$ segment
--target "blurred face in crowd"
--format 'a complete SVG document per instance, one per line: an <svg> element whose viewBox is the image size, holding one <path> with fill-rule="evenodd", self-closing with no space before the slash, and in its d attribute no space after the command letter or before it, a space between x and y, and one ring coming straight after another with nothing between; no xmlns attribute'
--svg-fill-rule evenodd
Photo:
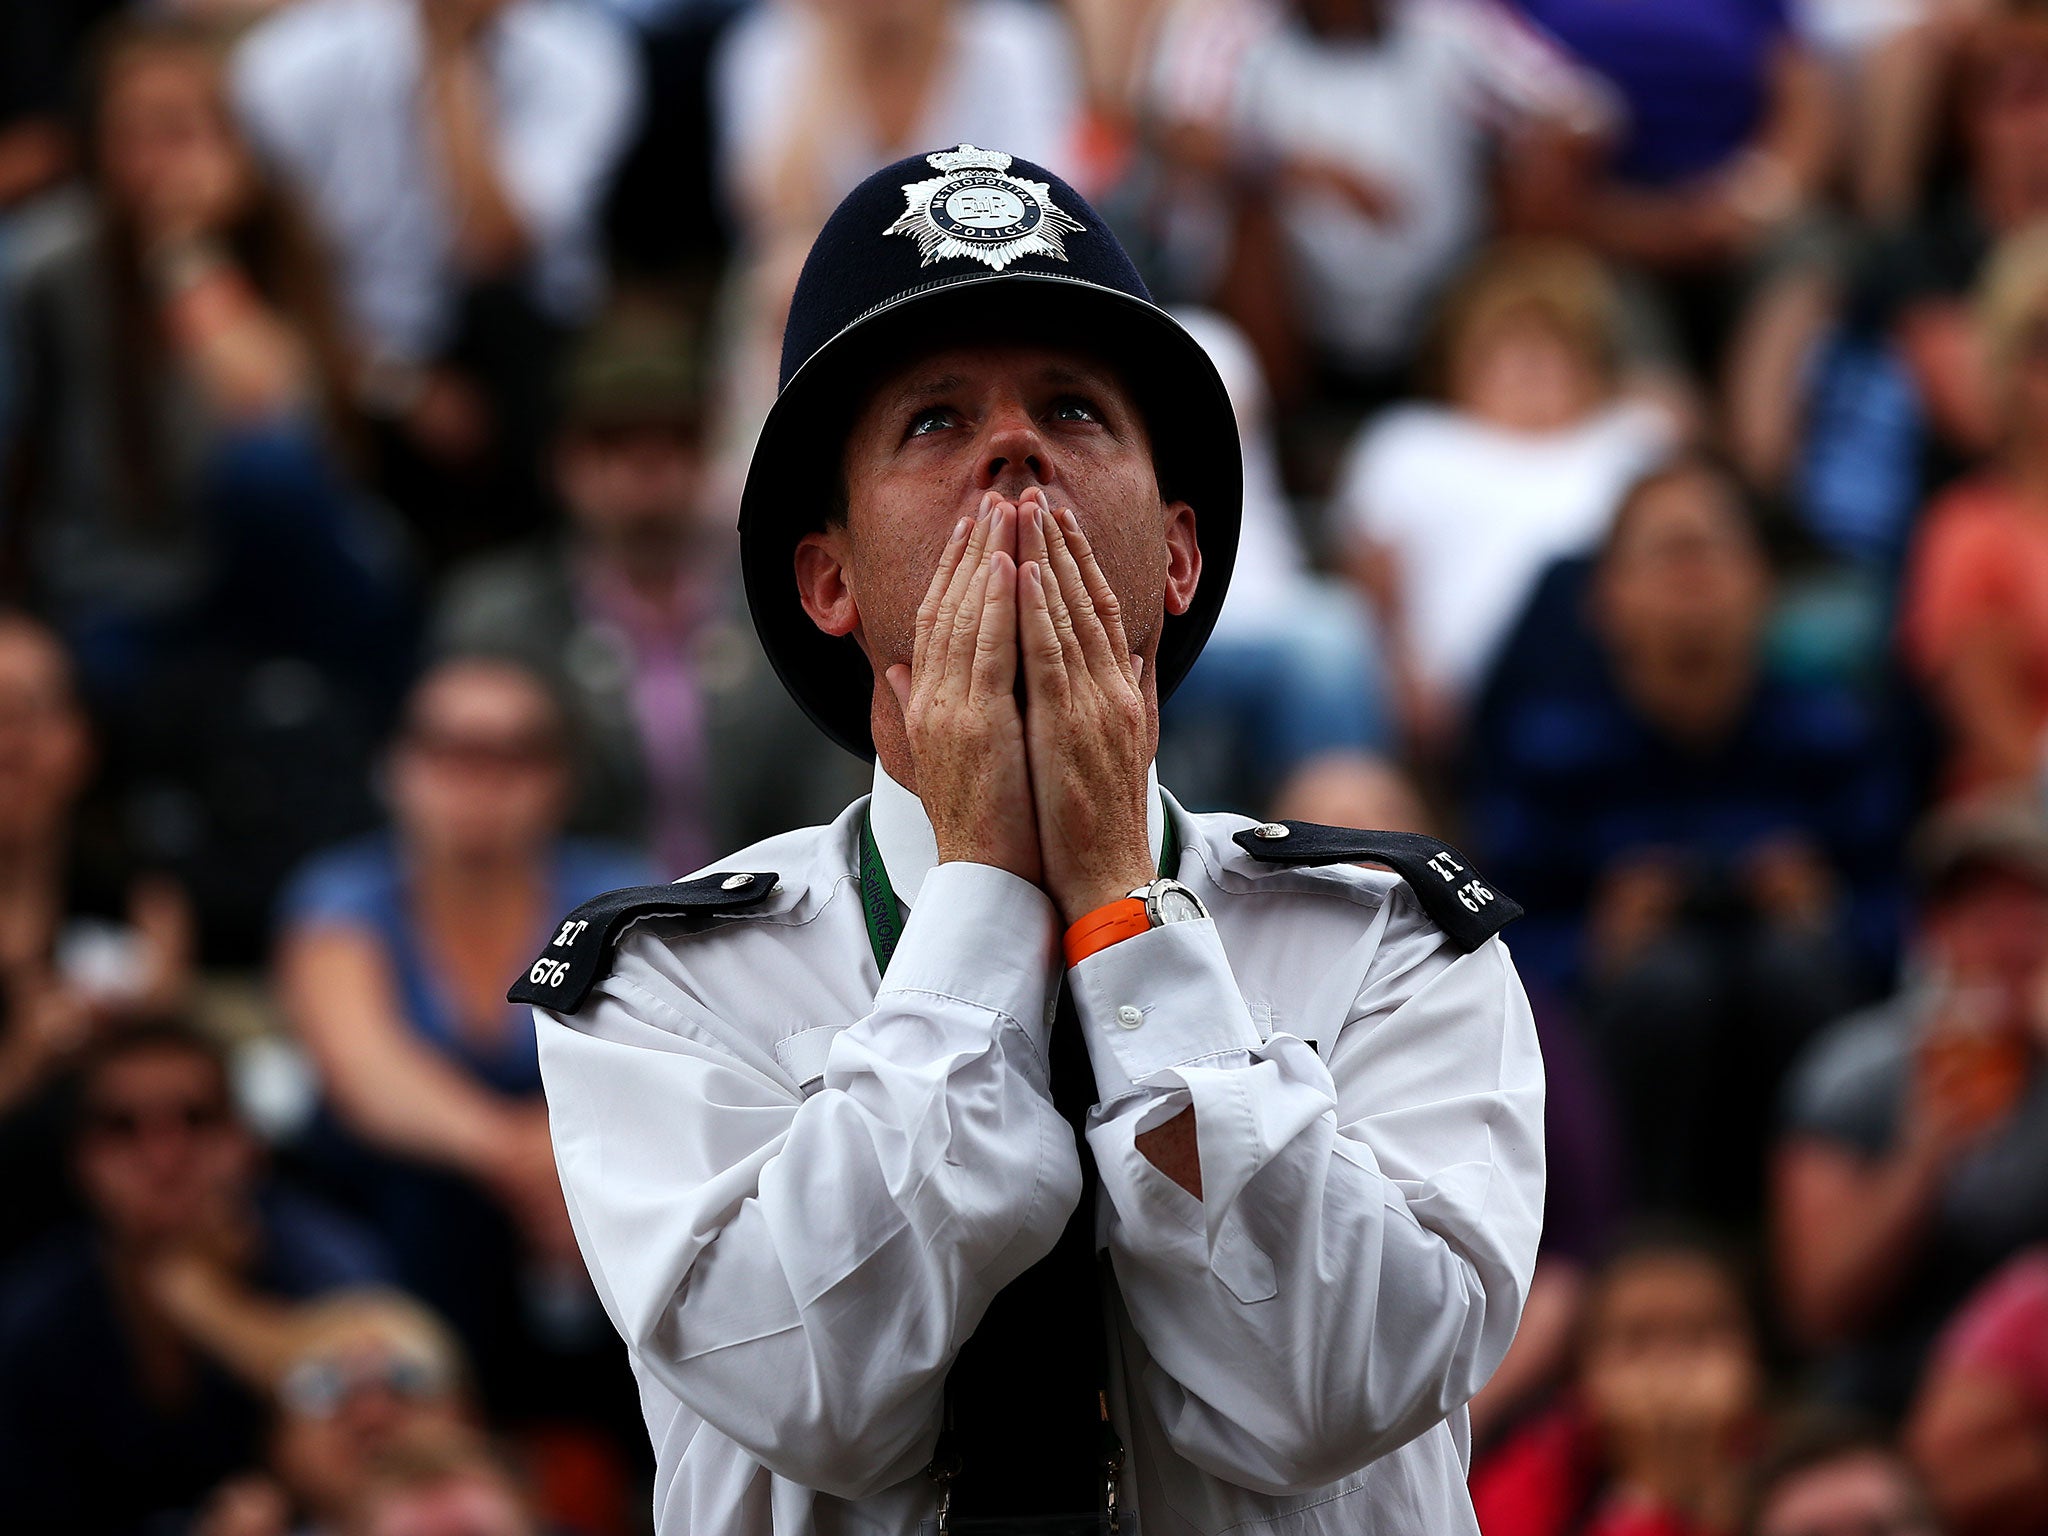
<svg viewBox="0 0 2048 1536"><path fill-rule="evenodd" d="M1553 432L1576 423L1598 404L1604 391L1599 367L1578 342L1537 309L1523 308L1497 317L1489 323L1468 328L1455 342L1450 363L1450 393L1455 403L1470 414L1508 430L1533 433Z"/></svg>
<svg viewBox="0 0 2048 1536"><path fill-rule="evenodd" d="M416 855L463 864L533 856L560 828L570 790L563 721L547 689L522 668L498 661L462 659L441 664L416 687L392 761L391 788L395 818Z"/></svg>
<svg viewBox="0 0 2048 1536"><path fill-rule="evenodd" d="M681 424L652 423L632 426L574 428L565 433L556 455L556 480L561 499L575 528L598 546L630 564L637 556L668 557L698 529L703 464L693 432Z"/></svg>
<svg viewBox="0 0 2048 1536"><path fill-rule="evenodd" d="M514 1490L502 1478L480 1471L456 1472L436 1480L400 1489L387 1489L372 1493L358 1528L364 1536L532 1536L537 1528Z"/></svg>
<svg viewBox="0 0 2048 1536"><path fill-rule="evenodd" d="M1641 487L1619 514L1594 580L1595 623L1626 669L1635 663L1675 672L1751 655L1759 644L1772 592L1767 559L1732 487L1720 476L1701 468L1684 468Z"/></svg>
<svg viewBox="0 0 2048 1536"><path fill-rule="evenodd" d="M1031 487L1042 488L1052 509L1072 508L1120 602L1131 650L1151 659L1164 615L1187 611L1200 571L1193 511L1183 502L1164 502L1154 469L1149 436L1135 400L1111 368L1077 352L1012 345L943 352L901 368L877 386L848 438L843 460L848 512L844 523L805 537L797 555L798 576L808 613L830 634L858 634L878 675L890 664L912 660L915 617L956 521L973 516L990 489L1013 501Z"/></svg>
<svg viewBox="0 0 2048 1536"><path fill-rule="evenodd" d="M1923 925L1929 947L1949 969L1999 986L2009 996L2031 1002L2048 971L2048 893L2038 879L2016 869L1983 863L1954 876L1928 911Z"/></svg>
<svg viewBox="0 0 2048 1536"><path fill-rule="evenodd" d="M2008 233L2048 212L2048 23L2036 18L2003 18L1987 23L1973 56L1962 96L1972 185L1978 205L1995 230Z"/></svg>
<svg viewBox="0 0 2048 1536"><path fill-rule="evenodd" d="M1589 1305L1579 1369L1581 1390L1589 1413L1613 1442L1625 1448L1662 1425L1683 1425L1698 1429L1724 1429L1745 1419L1760 1403L1762 1377L1749 1317L1734 1283L1717 1263L1703 1254L1677 1249L1644 1252L1621 1260L1597 1283Z"/></svg>
<svg viewBox="0 0 2048 1536"><path fill-rule="evenodd" d="M0 846L51 835L61 828L90 774L93 756L88 725L75 695L69 663L57 639L39 625L24 619L0 617Z"/></svg>
<svg viewBox="0 0 2048 1536"><path fill-rule="evenodd" d="M1916 1480L1903 1458L1872 1447L1807 1467L1780 1480L1763 1498L1754 1523L1755 1536L1936 1536L1937 1528Z"/></svg>
<svg viewBox="0 0 2048 1536"><path fill-rule="evenodd" d="M254 1171L255 1144L235 1118L219 1064L199 1051L152 1043L119 1053L96 1068L82 1088L77 1167L84 1198L105 1230L124 1246L146 1247L208 1230L238 1209Z"/></svg>
<svg viewBox="0 0 2048 1536"><path fill-rule="evenodd" d="M336 1317L317 1331L286 1370L280 1385L274 1451L276 1467L298 1501L328 1518L344 1510L365 1485L375 1460L405 1437L457 1425L466 1418L449 1346L407 1308L366 1306Z"/></svg>
<svg viewBox="0 0 2048 1536"><path fill-rule="evenodd" d="M246 207L258 186L254 167L228 116L214 60L195 48L167 47L136 48L117 60L106 77L97 111L102 176L108 196L149 236L204 233L230 222Z"/></svg>

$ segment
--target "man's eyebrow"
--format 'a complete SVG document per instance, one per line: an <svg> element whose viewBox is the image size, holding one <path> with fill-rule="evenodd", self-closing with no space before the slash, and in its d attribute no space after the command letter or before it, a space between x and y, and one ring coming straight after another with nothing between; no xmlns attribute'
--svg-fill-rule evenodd
<svg viewBox="0 0 2048 1536"><path fill-rule="evenodd" d="M949 393L962 388L965 382L964 377L956 373L946 373L932 376L920 375L911 377L892 393L892 398L898 402Z"/></svg>
<svg viewBox="0 0 2048 1536"><path fill-rule="evenodd" d="M1068 364L1054 363L1046 366L1041 372L1041 380L1045 383L1056 387L1075 388L1101 388L1112 381L1109 375L1103 370Z"/></svg>

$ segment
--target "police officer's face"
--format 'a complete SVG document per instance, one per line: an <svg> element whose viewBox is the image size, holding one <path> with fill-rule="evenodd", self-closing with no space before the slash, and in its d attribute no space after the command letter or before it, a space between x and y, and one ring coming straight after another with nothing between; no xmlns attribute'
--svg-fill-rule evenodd
<svg viewBox="0 0 2048 1536"><path fill-rule="evenodd" d="M973 515L990 489L1013 501L1033 486L1043 489L1052 509L1073 508L1121 601L1132 652L1153 659L1163 615L1187 611L1200 573L1193 512L1185 503L1164 501L1155 474L1149 437L1132 395L1110 368L1079 352L1010 346L953 350L919 360L881 382L849 437L843 462L847 501L846 523L805 540L826 548L834 572L843 575L854 628L877 669L912 657L915 617L951 529L960 517ZM815 619L821 615L800 554L800 576Z"/></svg>

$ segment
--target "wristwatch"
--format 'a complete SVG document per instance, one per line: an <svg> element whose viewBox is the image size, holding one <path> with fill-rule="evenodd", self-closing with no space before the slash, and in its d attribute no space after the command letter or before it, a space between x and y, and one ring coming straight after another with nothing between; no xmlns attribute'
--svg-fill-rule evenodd
<svg viewBox="0 0 2048 1536"><path fill-rule="evenodd" d="M1148 927L1155 928L1169 924L1206 919L1209 915L1197 896L1186 885L1169 877L1160 877L1131 892L1130 899L1143 900Z"/></svg>
<svg viewBox="0 0 2048 1536"><path fill-rule="evenodd" d="M1067 931L1063 945L1069 968L1120 940L1169 924L1200 920L1210 916L1190 888L1173 879L1161 877L1080 918Z"/></svg>

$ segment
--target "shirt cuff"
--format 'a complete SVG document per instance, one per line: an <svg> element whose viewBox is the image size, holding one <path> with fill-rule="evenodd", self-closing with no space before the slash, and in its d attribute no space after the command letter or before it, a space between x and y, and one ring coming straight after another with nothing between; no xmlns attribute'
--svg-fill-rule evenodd
<svg viewBox="0 0 2048 1536"><path fill-rule="evenodd" d="M1263 1043L1238 989L1213 922L1206 919L1164 925L1123 940L1085 959L1069 973L1071 990L1088 1044L1101 1101L1106 1104L1143 1086L1158 1073L1258 1050Z"/></svg>
<svg viewBox="0 0 2048 1536"><path fill-rule="evenodd" d="M995 866L955 861L938 864L925 876L877 995L904 992L938 994L1015 1019L1043 1048L1047 1024L1045 1012L1060 930L1052 902L1037 886Z"/></svg>

